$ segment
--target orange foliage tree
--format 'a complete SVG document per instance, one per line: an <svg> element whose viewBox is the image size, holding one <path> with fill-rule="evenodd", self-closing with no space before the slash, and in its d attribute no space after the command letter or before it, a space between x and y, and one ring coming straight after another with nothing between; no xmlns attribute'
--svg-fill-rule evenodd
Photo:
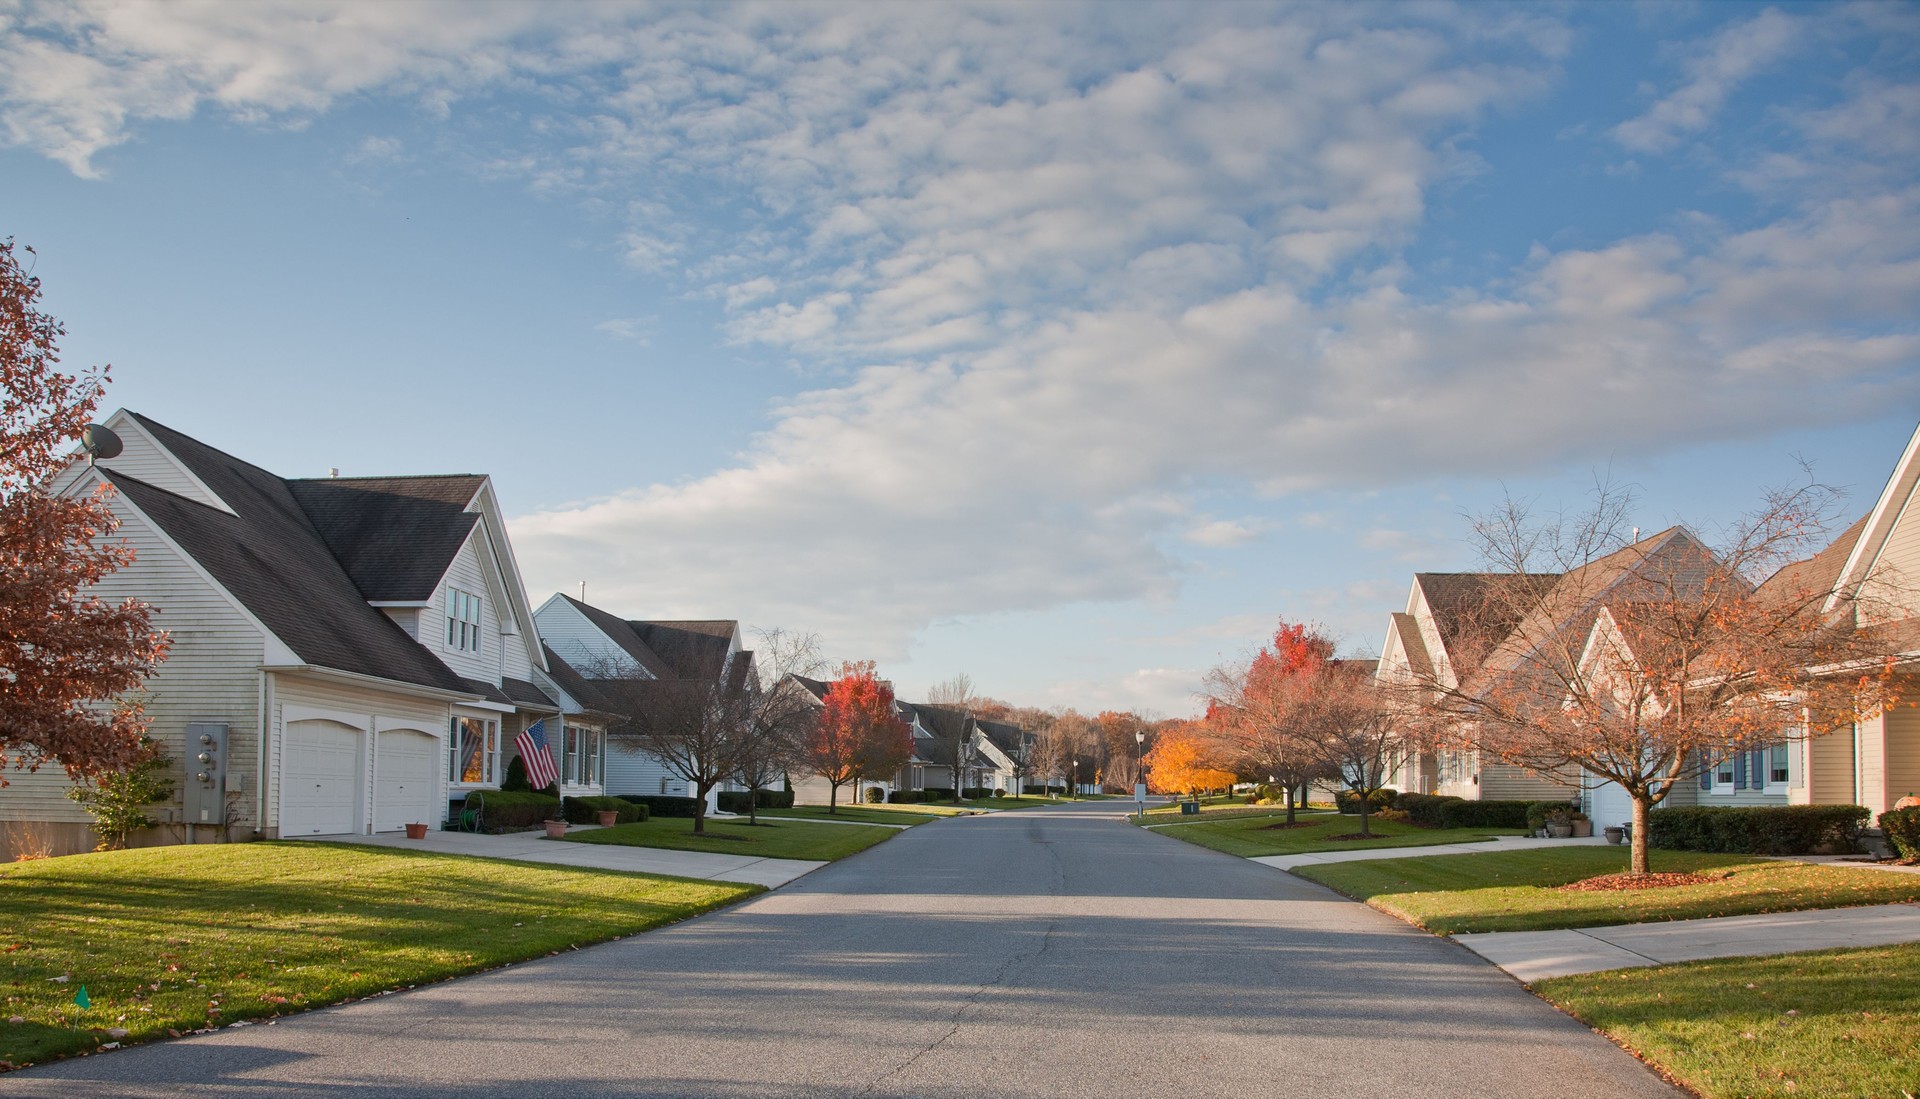
<svg viewBox="0 0 1920 1099"><path fill-rule="evenodd" d="M1217 738L1209 734L1202 721L1176 721L1167 723L1156 738L1153 749L1147 754L1148 782L1153 792L1163 794L1188 794L1196 796L1204 790L1231 787L1237 776L1221 764L1224 754Z"/></svg>
<svg viewBox="0 0 1920 1099"><path fill-rule="evenodd" d="M837 812L838 787L860 780L892 774L907 762L912 753L911 727L896 716L892 687L876 676L873 661L843 663L841 675L829 683L819 720L810 728L806 745L807 765L830 784L830 812Z"/></svg>
<svg viewBox="0 0 1920 1099"><path fill-rule="evenodd" d="M40 283L20 266L10 239L0 242L0 787L6 766L33 771L46 762L57 762L77 781L126 771L151 755L143 740L147 723L138 700L128 698L165 656L166 637L151 628L147 605L134 599L111 605L90 593L94 584L133 561L132 547L107 540L117 528L104 487L89 498L58 497L45 490L88 424L104 392L108 369L80 377L57 372L57 343L64 327L38 309Z"/></svg>

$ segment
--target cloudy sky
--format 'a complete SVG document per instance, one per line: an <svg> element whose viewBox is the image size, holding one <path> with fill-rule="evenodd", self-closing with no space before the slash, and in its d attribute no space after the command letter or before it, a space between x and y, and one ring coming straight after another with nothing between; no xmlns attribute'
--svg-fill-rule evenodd
<svg viewBox="0 0 1920 1099"><path fill-rule="evenodd" d="M36 248L50 306L69 325L68 364L114 363L111 398L285 475L476 471L494 475L532 592L588 585L592 601L633 617L724 617L821 633L836 657L876 657L908 694L963 670L986 692L1024 703L1187 711L1202 669L1257 642L1278 616L1326 622L1353 652L1375 648L1414 571L1472 567L1463 517L1514 494L1574 504L1599 471L1640 487L1645 525L1726 523L1807 460L1867 509L1920 415L1920 7L1905 4L883 5L64 3L0 0L0 232Z"/></svg>

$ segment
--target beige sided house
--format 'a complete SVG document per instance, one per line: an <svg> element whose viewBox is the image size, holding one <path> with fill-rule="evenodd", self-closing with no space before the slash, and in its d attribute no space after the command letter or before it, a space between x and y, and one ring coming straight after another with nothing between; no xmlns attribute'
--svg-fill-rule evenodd
<svg viewBox="0 0 1920 1099"><path fill-rule="evenodd" d="M172 636L171 654L145 685L152 734L175 761L178 795L157 811L163 825L139 841L149 844L395 831L412 822L437 826L468 790L497 788L521 726L543 718L558 756L565 740L561 712L491 484L486 476L284 479L137 414L119 411L106 422L125 442L121 455L92 467L78 459L54 486L72 495L112 486L111 506L138 559L98 586L103 599L139 598L152 604L154 624ZM7 774L12 785L0 790L0 831L8 851L74 852L93 846L86 815L63 795L69 785L58 766ZM599 792L597 773L568 791ZM573 777L588 778L577 758Z"/></svg>
<svg viewBox="0 0 1920 1099"><path fill-rule="evenodd" d="M1488 591L1497 578L1486 573L1416 573L1404 612L1393 614L1374 675L1382 683L1402 687L1424 681L1455 687L1463 672L1471 672L1475 655L1460 651L1472 635L1512 627L1516 622L1480 623L1489 614ZM1553 800L1570 797L1578 788L1573 784L1535 774L1523 768L1488 758L1464 744L1420 744L1411 740L1393 786L1404 792L1458 796L1470 800L1493 799ZM1554 574L1537 574L1529 578L1543 592L1560 578Z"/></svg>

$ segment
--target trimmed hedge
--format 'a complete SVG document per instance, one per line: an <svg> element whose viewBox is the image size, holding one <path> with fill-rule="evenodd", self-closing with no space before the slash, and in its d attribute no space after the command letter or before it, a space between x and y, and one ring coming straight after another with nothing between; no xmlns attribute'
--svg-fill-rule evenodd
<svg viewBox="0 0 1920 1099"><path fill-rule="evenodd" d="M1519 829L1527 827L1529 803L1521 800L1486 799L1482 800L1452 799L1437 807L1440 826L1446 828L1510 828Z"/></svg>
<svg viewBox="0 0 1920 1099"><path fill-rule="evenodd" d="M884 804L886 796L886 790L879 786L868 786L861 791L861 801L865 804Z"/></svg>
<svg viewBox="0 0 1920 1099"><path fill-rule="evenodd" d="M1649 844L1660 849L1752 854L1802 854L1830 848L1842 852L1854 851L1871 811L1858 805L1715 807L1705 806L1655 808L1648 816Z"/></svg>
<svg viewBox="0 0 1920 1099"><path fill-rule="evenodd" d="M898 804L916 804L924 801L921 791L905 790L893 790L888 796L888 802Z"/></svg>
<svg viewBox="0 0 1920 1099"><path fill-rule="evenodd" d="M547 820L560 818L562 809L560 799L555 796L524 791L479 791L484 800L483 827L490 831L499 831L532 828Z"/></svg>
<svg viewBox="0 0 1920 1099"><path fill-rule="evenodd" d="M753 792L747 791L720 791L716 797L718 807L721 811L738 814L749 814L752 808L749 799ZM759 809L780 809L793 807L794 795L790 790L760 789L758 793L757 804Z"/></svg>
<svg viewBox="0 0 1920 1099"><path fill-rule="evenodd" d="M1903 809L1893 809L1879 815L1879 824L1897 855L1904 859L1920 859L1920 807L1911 807Z"/></svg>
<svg viewBox="0 0 1920 1099"><path fill-rule="evenodd" d="M564 816L570 823L583 824L597 823L597 815L600 811L611 810L618 813L617 822L622 824L649 820L648 808L614 796L586 796L582 797L565 797L563 805Z"/></svg>
<svg viewBox="0 0 1920 1099"><path fill-rule="evenodd" d="M944 788L932 787L921 790L923 802L952 801L955 796L955 791L951 788Z"/></svg>
<svg viewBox="0 0 1920 1099"><path fill-rule="evenodd" d="M1441 812L1448 804L1464 802L1465 799L1450 795L1429 795L1409 792L1400 794L1396 800L1395 807L1408 813L1409 822L1419 827L1441 828Z"/></svg>
<svg viewBox="0 0 1920 1099"><path fill-rule="evenodd" d="M1030 785L1023 785L1022 794L1047 796L1053 794L1066 794L1066 789L1065 785L1054 786L1050 785Z"/></svg>
<svg viewBox="0 0 1920 1099"><path fill-rule="evenodd" d="M697 814L697 808L700 804L700 799L691 797L659 795L624 795L617 795L622 800L638 805L646 807L653 818L694 818Z"/></svg>
<svg viewBox="0 0 1920 1099"><path fill-rule="evenodd" d="M1369 815L1375 811L1394 807L1398 792L1391 788L1383 788L1372 793L1368 799L1370 807ZM1359 815L1360 811L1359 799L1351 789L1341 791L1335 801L1339 814Z"/></svg>

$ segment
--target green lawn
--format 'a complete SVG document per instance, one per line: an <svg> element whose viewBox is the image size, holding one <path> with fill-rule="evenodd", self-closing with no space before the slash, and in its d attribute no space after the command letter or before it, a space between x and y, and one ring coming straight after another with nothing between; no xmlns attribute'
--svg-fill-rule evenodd
<svg viewBox="0 0 1920 1099"><path fill-rule="evenodd" d="M1403 823L1372 821L1369 827L1375 838L1364 840L1337 840L1330 837L1355 833L1359 830L1359 817L1324 814L1301 814L1296 827L1273 827L1284 822L1284 813L1249 816L1240 814L1182 824L1172 823L1152 829L1160 834L1242 857L1303 853L1308 852L1478 842L1503 832L1499 829L1425 829Z"/></svg>
<svg viewBox="0 0 1920 1099"><path fill-rule="evenodd" d="M754 886L330 844L252 843L104 852L0 866L0 952L6 959L7 1016L22 1016L24 1023L0 1022L0 1060L16 1066L92 1049L123 1027L130 1043L249 1018L283 1014L501 965L651 929L761 892ZM83 1010L73 1002L83 985L92 1006Z"/></svg>
<svg viewBox="0 0 1920 1099"><path fill-rule="evenodd" d="M692 818L665 818L570 833L567 842L618 845L801 860L830 861L850 855L894 836L899 829L866 826L762 820L758 825L749 825L744 817L707 820L707 836L694 836Z"/></svg>
<svg viewBox="0 0 1920 1099"><path fill-rule="evenodd" d="M1652 851L1653 871L1731 872L1722 881L1641 891L1564 892L1555 887L1582 879L1627 870L1626 848L1581 846L1479 854L1406 858L1301 867L1292 871L1436 933L1537 930L1889 903L1920 900L1920 877L1862 868L1847 868L1689 852Z"/></svg>
<svg viewBox="0 0 1920 1099"><path fill-rule="evenodd" d="M1725 959L1557 978L1533 986L1539 994L1663 1069L1708 1099L1727 1097L1885 1096L1920 1095L1920 944L1837 950L1763 958Z"/></svg>
<svg viewBox="0 0 1920 1099"><path fill-rule="evenodd" d="M842 805L831 815L825 806L800 806L784 809L764 809L760 811L761 818L796 818L844 821L848 822L905 825L916 825L951 816L961 815L964 811L948 806L900 805Z"/></svg>

